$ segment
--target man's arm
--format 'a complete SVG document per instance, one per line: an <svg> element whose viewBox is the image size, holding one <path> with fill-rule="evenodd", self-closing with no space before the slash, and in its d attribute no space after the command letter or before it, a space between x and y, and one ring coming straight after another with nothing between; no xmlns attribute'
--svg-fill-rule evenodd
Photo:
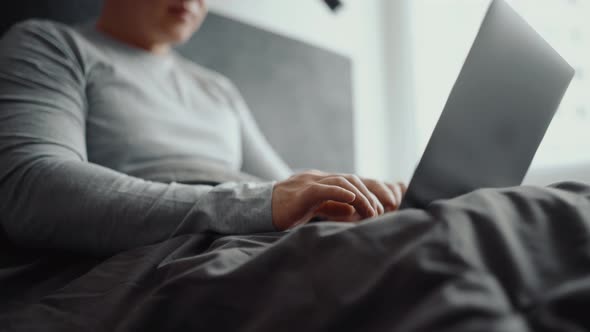
<svg viewBox="0 0 590 332"><path fill-rule="evenodd" d="M65 249L96 254L112 254L126 249L158 242L174 234L210 231L222 233L243 233L273 231L271 203L273 183L253 184L227 183L217 187L154 183L131 177L88 162L85 142L86 82L83 56L73 47L71 37L57 26L49 23L28 22L12 29L0 42L0 223L11 241L22 246Z"/></svg>
<svg viewBox="0 0 590 332"><path fill-rule="evenodd" d="M276 152L268 142L259 128L247 105L236 87L228 80L223 79L222 82L232 105L239 117L242 128L242 135L244 158L243 170L264 179L283 180L294 174L291 170ZM343 176L356 187L360 190L361 194L368 199L375 210L379 214L393 211L397 209L406 190L405 185L401 183L391 184L371 179L362 178L348 174L339 174L335 176ZM350 204L344 203L328 202L320 207L316 215L332 220L355 221L364 218L367 214L355 212ZM319 181L326 177L331 177L336 175L317 171L305 172L304 177L310 178L314 181Z"/></svg>
<svg viewBox="0 0 590 332"><path fill-rule="evenodd" d="M287 178L294 173L274 149L265 137L257 124L249 108L236 87L228 79L221 79L222 88L226 94L232 107L238 116L240 121L243 157L243 170L247 173L254 175L262 179L278 181Z"/></svg>
<svg viewBox="0 0 590 332"><path fill-rule="evenodd" d="M241 125L244 157L243 169L248 173L255 175L264 179L281 180L275 187L275 192L283 192L277 186L281 187L286 182L290 182L293 172L270 145L259 128L246 103L237 89L229 80L221 78L220 82L229 99L230 103L239 116ZM396 211L406 190L404 183L391 184L371 179L363 178L349 174L333 174L317 171L311 171L295 175L297 179L303 178L313 184L335 176L342 178L359 190L358 194L368 200L373 209L379 214ZM351 204L331 201L321 203L312 214L326 219L344 221L358 221L370 215L361 206L361 211L357 211ZM291 225L298 224L292 220L281 218ZM281 215L283 211L273 211L273 216ZM292 217L291 212L284 215ZM275 226L281 229L277 224L275 219ZM344 188L348 186L337 185ZM301 187L296 186L300 191ZM290 205L296 205L291 202Z"/></svg>

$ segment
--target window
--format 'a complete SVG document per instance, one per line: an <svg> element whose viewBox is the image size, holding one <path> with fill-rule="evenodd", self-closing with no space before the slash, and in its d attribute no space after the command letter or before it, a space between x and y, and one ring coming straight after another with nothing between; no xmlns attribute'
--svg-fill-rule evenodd
<svg viewBox="0 0 590 332"><path fill-rule="evenodd" d="M543 141L535 158L534 167L551 167L590 161L590 70L590 1L584 0L508 0L560 53L578 71ZM424 148L475 37L488 5L489 0L412 0L412 7L414 43L413 47L417 113L418 136L420 147Z"/></svg>

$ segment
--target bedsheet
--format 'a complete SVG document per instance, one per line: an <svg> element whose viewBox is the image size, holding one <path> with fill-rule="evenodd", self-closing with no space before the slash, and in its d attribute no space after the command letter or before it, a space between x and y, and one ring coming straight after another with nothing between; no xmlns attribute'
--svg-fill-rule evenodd
<svg viewBox="0 0 590 332"><path fill-rule="evenodd" d="M207 234L174 237L162 243L136 249L107 258L94 258L64 253L13 248L4 249L0 266L0 331L454 331L590 331L590 186L578 183L564 183L548 188L526 187L480 190L452 200L435 202L425 210L406 210L385 215L356 225L337 223L313 223L288 232L234 236Z"/></svg>

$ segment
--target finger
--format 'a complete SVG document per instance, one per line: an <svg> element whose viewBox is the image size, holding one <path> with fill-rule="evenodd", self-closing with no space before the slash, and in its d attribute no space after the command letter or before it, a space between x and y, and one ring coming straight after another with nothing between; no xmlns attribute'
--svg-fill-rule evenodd
<svg viewBox="0 0 590 332"><path fill-rule="evenodd" d="M330 201L323 204L317 211L316 216L321 218L326 221L339 222L357 222L363 219L358 213L354 207L349 204Z"/></svg>
<svg viewBox="0 0 590 332"><path fill-rule="evenodd" d="M391 190L394 195L396 202L396 208L401 202L401 192L400 188L396 185L388 183L386 183L386 186Z"/></svg>
<svg viewBox="0 0 590 332"><path fill-rule="evenodd" d="M339 186L316 183L311 186L303 193L305 198L304 202L308 210L315 210L324 203L328 201L332 201L344 203L352 203L358 198L355 192Z"/></svg>
<svg viewBox="0 0 590 332"><path fill-rule="evenodd" d="M408 188L406 184L402 182L399 182L397 183L401 190L402 196L403 197L406 193Z"/></svg>
<svg viewBox="0 0 590 332"><path fill-rule="evenodd" d="M343 218L348 218L355 214L357 210L353 206L349 204L332 201L327 201L320 206L316 211L316 216L323 217L329 219L336 220L340 220Z"/></svg>
<svg viewBox="0 0 590 332"><path fill-rule="evenodd" d="M393 193L395 197L396 201L396 210L400 205L403 197L402 188L398 185L396 185L387 183L386 185Z"/></svg>
<svg viewBox="0 0 590 332"><path fill-rule="evenodd" d="M371 192L357 175L347 174L332 175L319 171L313 170L305 173L305 177L318 182L328 178L341 177L345 179L358 189L359 193L355 192L356 195L362 194L370 203L374 214L366 215L366 217L372 217L378 215L382 215L385 209L379 200L371 194Z"/></svg>
<svg viewBox="0 0 590 332"><path fill-rule="evenodd" d="M357 195L361 194L367 198L376 214L381 214L383 213L380 209L378 200L373 198L370 194L370 191L358 177L354 175L348 174L337 174L337 175L325 173L320 171L310 171L306 173L306 177L314 181L319 182L325 179L331 179L335 177L341 177L345 179L354 186L358 189Z"/></svg>
<svg viewBox="0 0 590 332"><path fill-rule="evenodd" d="M395 210L397 207L397 198L395 195L394 191L382 182L373 180L365 180L365 183L371 192L376 195L379 200L382 204L387 212Z"/></svg>
<svg viewBox="0 0 590 332"><path fill-rule="evenodd" d="M344 177L361 191L370 201L372 205L374 210L376 211L377 215L381 215L385 212L383 206L379 200L371 192L364 183L358 176L354 175L345 175Z"/></svg>
<svg viewBox="0 0 590 332"><path fill-rule="evenodd" d="M326 178L321 180L320 183L324 183L329 185L333 185L341 187L352 192L356 195L356 199L351 203L362 216L366 218L370 218L376 216L377 211L373 207L371 200L360 191L356 186L349 182L345 177L338 176Z"/></svg>
<svg viewBox="0 0 590 332"><path fill-rule="evenodd" d="M385 212L385 208L383 204L373 192L370 192L370 194L372 198L372 200L377 202L377 212L379 216L384 214Z"/></svg>

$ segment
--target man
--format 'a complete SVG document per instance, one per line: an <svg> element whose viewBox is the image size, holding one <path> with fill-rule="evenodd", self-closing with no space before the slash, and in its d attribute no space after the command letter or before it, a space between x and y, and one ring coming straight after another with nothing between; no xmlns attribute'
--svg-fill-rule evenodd
<svg viewBox="0 0 590 332"><path fill-rule="evenodd" d="M199 28L207 12L205 0L105 0L102 13L97 21L77 28L44 21L29 21L15 26L0 42L0 222L10 241L23 246L64 249L97 254L108 254L164 240L174 235L211 231L223 234L239 234L285 230L317 218L342 221L356 221L394 211L400 202L405 187L345 174L334 174L312 171L294 175L262 136L243 100L231 82L219 75L187 61L172 51L173 45L184 42Z"/></svg>

